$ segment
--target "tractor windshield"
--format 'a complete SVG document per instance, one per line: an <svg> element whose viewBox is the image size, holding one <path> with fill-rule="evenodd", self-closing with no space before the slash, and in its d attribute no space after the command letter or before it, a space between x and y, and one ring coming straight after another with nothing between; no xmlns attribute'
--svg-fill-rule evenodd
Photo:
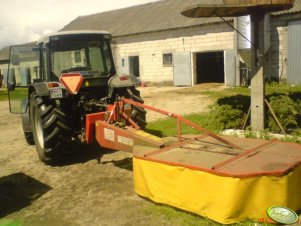
<svg viewBox="0 0 301 226"><path fill-rule="evenodd" d="M80 72L85 77L103 77L111 75L113 65L109 41L105 40L101 40L99 41L83 41L67 42L51 44L50 48L51 62L52 69L51 72L55 77L59 77L61 73L76 72Z"/></svg>

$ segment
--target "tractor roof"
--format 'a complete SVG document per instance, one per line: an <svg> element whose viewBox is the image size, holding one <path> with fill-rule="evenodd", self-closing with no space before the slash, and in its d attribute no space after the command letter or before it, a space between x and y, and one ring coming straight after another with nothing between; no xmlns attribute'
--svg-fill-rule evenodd
<svg viewBox="0 0 301 226"><path fill-rule="evenodd" d="M106 31L88 30L75 30L73 31L62 31L50 33L42 36L37 42L37 44L45 43L45 44L50 42L50 37L59 36L63 36L76 35L80 36L81 35L110 35L112 34Z"/></svg>

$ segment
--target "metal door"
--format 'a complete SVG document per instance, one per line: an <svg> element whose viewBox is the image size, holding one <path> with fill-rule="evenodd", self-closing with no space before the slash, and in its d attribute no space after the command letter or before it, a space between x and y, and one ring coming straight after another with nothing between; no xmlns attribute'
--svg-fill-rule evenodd
<svg viewBox="0 0 301 226"><path fill-rule="evenodd" d="M174 86L191 86L192 84L191 62L191 53L189 52L183 52L179 53L174 53L173 56L173 80Z"/></svg>
<svg viewBox="0 0 301 226"><path fill-rule="evenodd" d="M289 23L288 30L288 73L287 77L288 83L296 85L301 84L301 60L300 62L301 56L301 41L300 43L301 37L301 21L294 21Z"/></svg>

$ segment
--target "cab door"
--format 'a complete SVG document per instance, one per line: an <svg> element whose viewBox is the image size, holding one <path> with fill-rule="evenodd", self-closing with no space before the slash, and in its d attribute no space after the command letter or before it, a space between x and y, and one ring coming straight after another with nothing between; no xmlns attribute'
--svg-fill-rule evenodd
<svg viewBox="0 0 301 226"><path fill-rule="evenodd" d="M28 104L28 87L34 80L39 78L39 65L40 53L38 47L34 45L20 45L16 46L11 46L10 51L10 58L8 69L8 76L7 83L10 113L23 113L26 111L26 107L21 107Z"/></svg>

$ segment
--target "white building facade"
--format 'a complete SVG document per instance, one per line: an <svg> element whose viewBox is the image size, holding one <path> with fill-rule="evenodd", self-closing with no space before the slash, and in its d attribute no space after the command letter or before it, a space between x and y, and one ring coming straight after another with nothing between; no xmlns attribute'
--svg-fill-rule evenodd
<svg viewBox="0 0 301 226"><path fill-rule="evenodd" d="M164 31L153 32L146 34L131 35L123 37L113 37L114 47L114 54L119 73L132 74L139 76L142 82L154 84L161 84L183 86L189 86L205 82L226 82L227 78L226 69L227 62L225 58L227 50L233 50L234 46L234 34L233 29L224 23L218 23Z"/></svg>

